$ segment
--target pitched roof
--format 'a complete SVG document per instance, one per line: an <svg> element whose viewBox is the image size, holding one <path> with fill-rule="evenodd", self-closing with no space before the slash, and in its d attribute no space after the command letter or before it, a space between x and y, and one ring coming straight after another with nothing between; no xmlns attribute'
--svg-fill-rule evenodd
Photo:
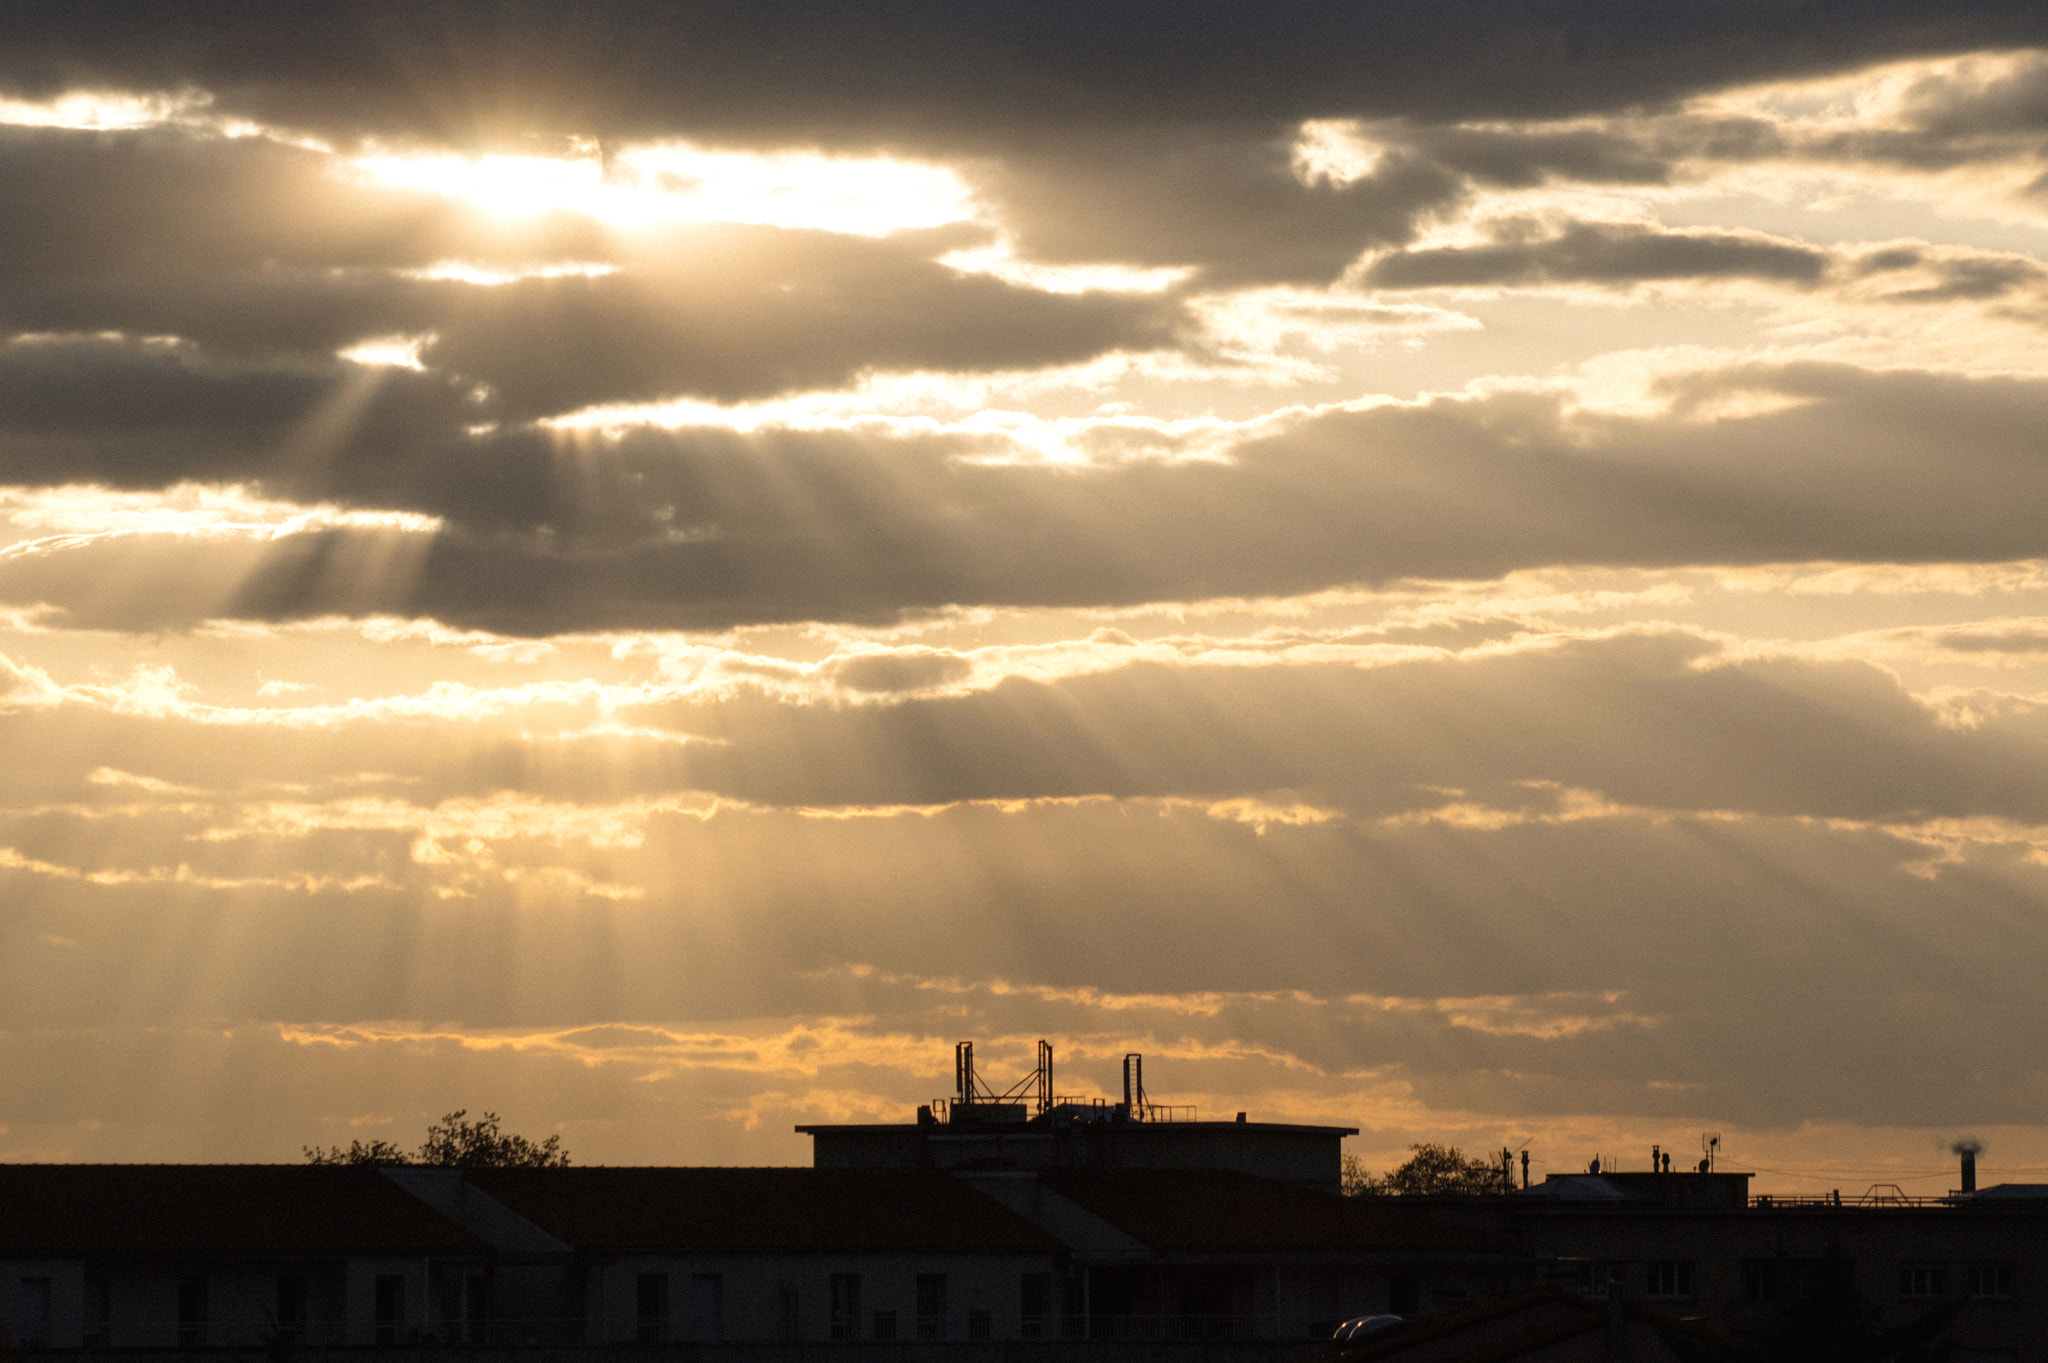
<svg viewBox="0 0 2048 1363"><path fill-rule="evenodd" d="M386 1251L405 1254L485 1252L488 1246L392 1184L374 1169L299 1165L0 1165L0 1253L195 1254L235 1253L284 1254Z"/></svg>
<svg viewBox="0 0 2048 1363"><path fill-rule="evenodd" d="M1504 1233L1468 1226L1395 1198L1347 1198L1315 1189L1227 1170L1120 1169L1107 1171L1044 1171L1046 1185L1154 1249L1193 1252L1237 1250L1316 1251L1394 1250L1475 1253L1515 1253L1516 1243Z"/></svg>
<svg viewBox="0 0 2048 1363"><path fill-rule="evenodd" d="M575 1248L603 1250L865 1252L1053 1252L1060 1242L963 1182L940 1171L909 1169L574 1167L565 1169L467 1171L472 1185Z"/></svg>

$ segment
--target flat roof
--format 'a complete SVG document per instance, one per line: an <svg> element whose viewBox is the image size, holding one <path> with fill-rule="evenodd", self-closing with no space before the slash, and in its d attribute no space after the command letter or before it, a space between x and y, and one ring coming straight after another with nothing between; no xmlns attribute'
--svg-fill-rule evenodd
<svg viewBox="0 0 2048 1363"><path fill-rule="evenodd" d="M1357 1135L1360 1128L1307 1124L1217 1120L1211 1121L1140 1122L1136 1121L1078 1121L1072 1124L1077 1128L1104 1127L1120 1131L1153 1130L1165 1132L1181 1131L1279 1132L1339 1136ZM943 1122L929 1123L908 1122L904 1123L849 1123L799 1124L793 1129L798 1133L849 1132L944 1131L956 1124ZM1048 1127L1035 1119L1027 1122L965 1122L957 1124L961 1128L973 1127L978 1133L989 1131L1044 1132Z"/></svg>

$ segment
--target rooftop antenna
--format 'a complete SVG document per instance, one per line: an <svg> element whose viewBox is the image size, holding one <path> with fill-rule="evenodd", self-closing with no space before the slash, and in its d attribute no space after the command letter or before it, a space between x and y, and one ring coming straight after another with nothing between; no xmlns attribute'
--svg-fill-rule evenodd
<svg viewBox="0 0 2048 1363"><path fill-rule="evenodd" d="M1142 1080L1142 1053L1127 1053L1123 1059L1123 1104L1131 1120L1144 1120L1144 1110L1146 1102Z"/></svg>
<svg viewBox="0 0 2048 1363"><path fill-rule="evenodd" d="M1710 1173L1714 1172L1714 1164L1721 1141L1720 1133L1702 1133L1702 1148L1706 1157L1701 1172Z"/></svg>
<svg viewBox="0 0 2048 1363"><path fill-rule="evenodd" d="M975 1103L977 1086L974 1068L973 1041L961 1041L956 1044L956 1101L963 1104Z"/></svg>
<svg viewBox="0 0 2048 1363"><path fill-rule="evenodd" d="M1041 1039L1038 1043L1037 1109L1040 1114L1049 1112L1055 1103L1053 1048L1049 1041Z"/></svg>

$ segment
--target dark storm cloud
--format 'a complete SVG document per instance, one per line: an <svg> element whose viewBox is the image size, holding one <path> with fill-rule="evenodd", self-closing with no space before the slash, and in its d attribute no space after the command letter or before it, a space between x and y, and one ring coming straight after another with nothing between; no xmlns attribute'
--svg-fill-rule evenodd
<svg viewBox="0 0 2048 1363"><path fill-rule="evenodd" d="M1583 283L1614 285L1663 280L1744 277L1784 283L1811 284L1818 281L1830 262L1827 252L1797 243L1734 232L1659 230L1645 225L1578 224L1542 240L1511 241L1483 246L1418 250L1384 255L1365 272L1364 282L1377 287L1402 288Z"/></svg>
<svg viewBox="0 0 2048 1363"><path fill-rule="evenodd" d="M1294 169L1293 126L1246 131L1230 129L1158 129L1061 139L1056 143L1023 142L1003 149L999 162L984 165L974 176L1022 254L1051 261L1109 260L1144 265L1198 267L1204 284L1223 285L1270 281L1325 282L1339 275L1364 249L1411 240L1418 217L1461 201L1470 191L1463 175L1401 150L1382 157L1370 174L1346 184L1305 183Z"/></svg>
<svg viewBox="0 0 2048 1363"><path fill-rule="evenodd" d="M1660 380L1670 417L1568 415L1561 396L1527 392L1321 414L1234 449L1231 463L1136 461L1087 470L962 462L1004 448L983 436L641 430L615 440L528 432L460 439L429 458L408 454L274 471L275 487L448 517L409 579L383 582L367 607L364 586L318 570L351 531L267 541L231 612L270 618L369 608L525 633L608 627L721 628L748 621L883 620L944 605L1067 606L1286 594L1411 577L1473 579L1554 563L1634 565L1800 561L2001 561L2048 553L2048 475L2038 456L2048 433L2048 393L2039 382L1805 364L1715 371ZM76 604L102 545L11 559L0 567L0 589L8 600ZM1695 420L1733 401L1781 408L1756 417ZM181 541L127 552L200 555L210 551Z"/></svg>
<svg viewBox="0 0 2048 1363"><path fill-rule="evenodd" d="M1663 184L1670 178L1674 149L1625 128L1576 128L1562 131L1505 127L1435 127L1398 124L1375 130L1445 168L1491 188L1528 188L1558 179L1597 184Z"/></svg>
<svg viewBox="0 0 2048 1363"><path fill-rule="evenodd" d="M1800 153L1818 158L1861 160L1917 171L1944 171L1979 160L2041 153L2048 134L2048 62L2037 55L2020 60L1991 79L1973 78L1975 73L1933 73L1920 78L1904 94L1895 126L1851 129L1800 141Z"/></svg>
<svg viewBox="0 0 2048 1363"><path fill-rule="evenodd" d="M317 365L250 364L219 359L190 344L65 334L0 342L0 482L22 485L92 482L126 488L166 486L183 480L269 478L284 487L316 493L390 463L407 465L431 479L432 453L476 411L459 384L395 367L368 368L327 359Z"/></svg>
<svg viewBox="0 0 2048 1363"><path fill-rule="evenodd" d="M434 333L427 359L462 380L489 385L494 400L448 428L495 418L547 415L585 404L689 395L729 399L840 384L862 368L1019 368L1081 360L1112 348L1152 349L1173 342L1174 304L1157 298L1052 295L946 269L931 258L982 236L972 228L900 234L883 241L743 225L652 227L612 234L567 214L505 224L453 206L443 197L349 184L323 156L252 139L225 141L173 133L105 134L34 132L0 138L0 329L28 332L112 332L184 338L220 355L304 363L371 335ZM616 275L537 278L491 287L398 275L453 259L487 266L567 260L619 265ZM279 392L251 398L248 431L228 433L230 443L247 442L304 376L286 375Z"/></svg>
<svg viewBox="0 0 2048 1363"><path fill-rule="evenodd" d="M435 323L437 338L422 354L428 364L489 385L493 411L515 419L547 416L592 404L696 396L728 401L841 385L862 370L1003 370L1078 362L1113 349L1152 350L1175 343L1173 302L1125 295L1054 295L954 271L932 261L933 245L920 235L873 241L822 233L726 226L668 232L661 259L609 277L541 279L450 293Z"/></svg>
<svg viewBox="0 0 2048 1363"><path fill-rule="evenodd" d="M1991 0L1942 5L1617 0L1573 4L1385 6L1070 3L965 8L922 0L858 7L808 3L683 8L624 0L584 4L381 3L219 6L188 0L20 0L8 10L0 78L28 92L82 85L212 90L226 109L268 121L333 129L414 130L459 141L545 127L606 136L686 125L744 135L862 136L943 122L968 135L1009 124L1285 121L1332 115L1546 116L1666 100L1713 85L1830 70L1892 57L2031 43L2048 34L2038 5Z"/></svg>

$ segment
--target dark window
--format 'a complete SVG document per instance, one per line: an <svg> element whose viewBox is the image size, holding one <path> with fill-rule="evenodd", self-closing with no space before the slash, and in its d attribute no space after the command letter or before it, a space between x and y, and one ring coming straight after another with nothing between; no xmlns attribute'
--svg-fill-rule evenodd
<svg viewBox="0 0 2048 1363"><path fill-rule="evenodd" d="M942 1339L946 1337L947 1297L947 1275L940 1273L916 1274L915 1286L916 1308L916 1337L920 1339Z"/></svg>
<svg viewBox="0 0 2048 1363"><path fill-rule="evenodd" d="M83 1346L90 1349L107 1347L109 1340L110 1299L108 1279L99 1275L88 1275L84 1281L83 1320Z"/></svg>
<svg viewBox="0 0 2048 1363"><path fill-rule="evenodd" d="M1693 1265L1691 1261L1660 1261L1647 1264L1646 1293L1647 1297L1664 1299L1687 1298L1693 1296Z"/></svg>
<svg viewBox="0 0 2048 1363"><path fill-rule="evenodd" d="M304 1281L295 1277L281 1277L277 1283L273 1325L275 1334L281 1342L292 1342L301 1338L304 1313Z"/></svg>
<svg viewBox="0 0 2048 1363"><path fill-rule="evenodd" d="M1925 1299L1938 1298L1944 1295L1944 1277L1942 1265L1929 1263L1907 1263L1900 1266L1900 1296L1911 1299Z"/></svg>
<svg viewBox="0 0 2048 1363"><path fill-rule="evenodd" d="M692 1274L690 1290L689 1338L699 1341L715 1341L722 1338L722 1276L714 1273Z"/></svg>
<svg viewBox="0 0 2048 1363"><path fill-rule="evenodd" d="M642 1343L661 1343L667 1338L669 1309L669 1276L661 1273L642 1273L637 1277L636 1304L637 1340Z"/></svg>
<svg viewBox="0 0 2048 1363"><path fill-rule="evenodd" d="M1604 1299L1608 1294L1616 1271L1610 1265L1593 1262L1584 1262L1579 1265L1577 1271L1577 1287L1580 1293L1588 1297ZM1412 1304L1405 1310L1399 1305L1389 1305L1393 1314L1406 1315L1414 1314L1416 1309ZM1412 1295L1405 1299L1411 1303L1416 1299Z"/></svg>
<svg viewBox="0 0 2048 1363"><path fill-rule="evenodd" d="M1980 1263L1972 1266L1970 1272L1970 1297L1975 1300L1998 1301L2014 1300L2014 1265L2010 1263Z"/></svg>
<svg viewBox="0 0 2048 1363"><path fill-rule="evenodd" d="M894 1341L897 1337L897 1313L893 1310L877 1310L872 1313L872 1338L877 1341Z"/></svg>
<svg viewBox="0 0 2048 1363"><path fill-rule="evenodd" d="M179 1282L177 1327L178 1345L184 1348L202 1347L206 1341L207 1298L206 1282L202 1279L190 1279Z"/></svg>
<svg viewBox="0 0 2048 1363"><path fill-rule="evenodd" d="M382 1274L376 1276L374 1288L375 1326L374 1341L378 1346L391 1347L401 1343L405 1304L405 1282L402 1276L394 1274Z"/></svg>
<svg viewBox="0 0 2048 1363"><path fill-rule="evenodd" d="M1086 1285L1083 1277L1078 1273L1065 1278L1062 1335L1076 1339L1086 1335L1088 1323L1085 1310L1087 1304Z"/></svg>
<svg viewBox="0 0 2048 1363"><path fill-rule="evenodd" d="M1749 1259L1742 1262L1742 1300L1752 1303L1769 1303L1780 1299L1782 1290L1780 1265L1770 1260Z"/></svg>
<svg viewBox="0 0 2048 1363"><path fill-rule="evenodd" d="M563 1318L568 1327L568 1337L571 1342L582 1343L587 1342L587 1321L589 1273L586 1265L571 1265L563 1278Z"/></svg>
<svg viewBox="0 0 2048 1363"><path fill-rule="evenodd" d="M38 1277L20 1279L19 1318L20 1331L19 1340L24 1346L42 1348L51 1344L52 1279Z"/></svg>
<svg viewBox="0 0 2048 1363"><path fill-rule="evenodd" d="M471 1273L464 1276L462 1284L462 1326L464 1342L473 1345L482 1345L488 1341L491 1309L491 1278L485 1273Z"/></svg>
<svg viewBox="0 0 2048 1363"><path fill-rule="evenodd" d="M992 1337L992 1320L990 1311L986 1309L970 1309L968 1313L967 1330L969 1339L988 1339Z"/></svg>
<svg viewBox="0 0 2048 1363"><path fill-rule="evenodd" d="M1021 1336L1027 1339L1036 1339L1045 1337L1045 1318L1050 1314L1052 1281L1049 1273L1028 1273L1021 1276L1020 1302Z"/></svg>
<svg viewBox="0 0 2048 1363"><path fill-rule="evenodd" d="M838 1342L859 1339L861 1288L860 1274L841 1273L830 1275L830 1338Z"/></svg>
<svg viewBox="0 0 2048 1363"><path fill-rule="evenodd" d="M778 1299L779 1337L787 1342L800 1339L800 1298L797 1283L785 1279L778 1286Z"/></svg>

